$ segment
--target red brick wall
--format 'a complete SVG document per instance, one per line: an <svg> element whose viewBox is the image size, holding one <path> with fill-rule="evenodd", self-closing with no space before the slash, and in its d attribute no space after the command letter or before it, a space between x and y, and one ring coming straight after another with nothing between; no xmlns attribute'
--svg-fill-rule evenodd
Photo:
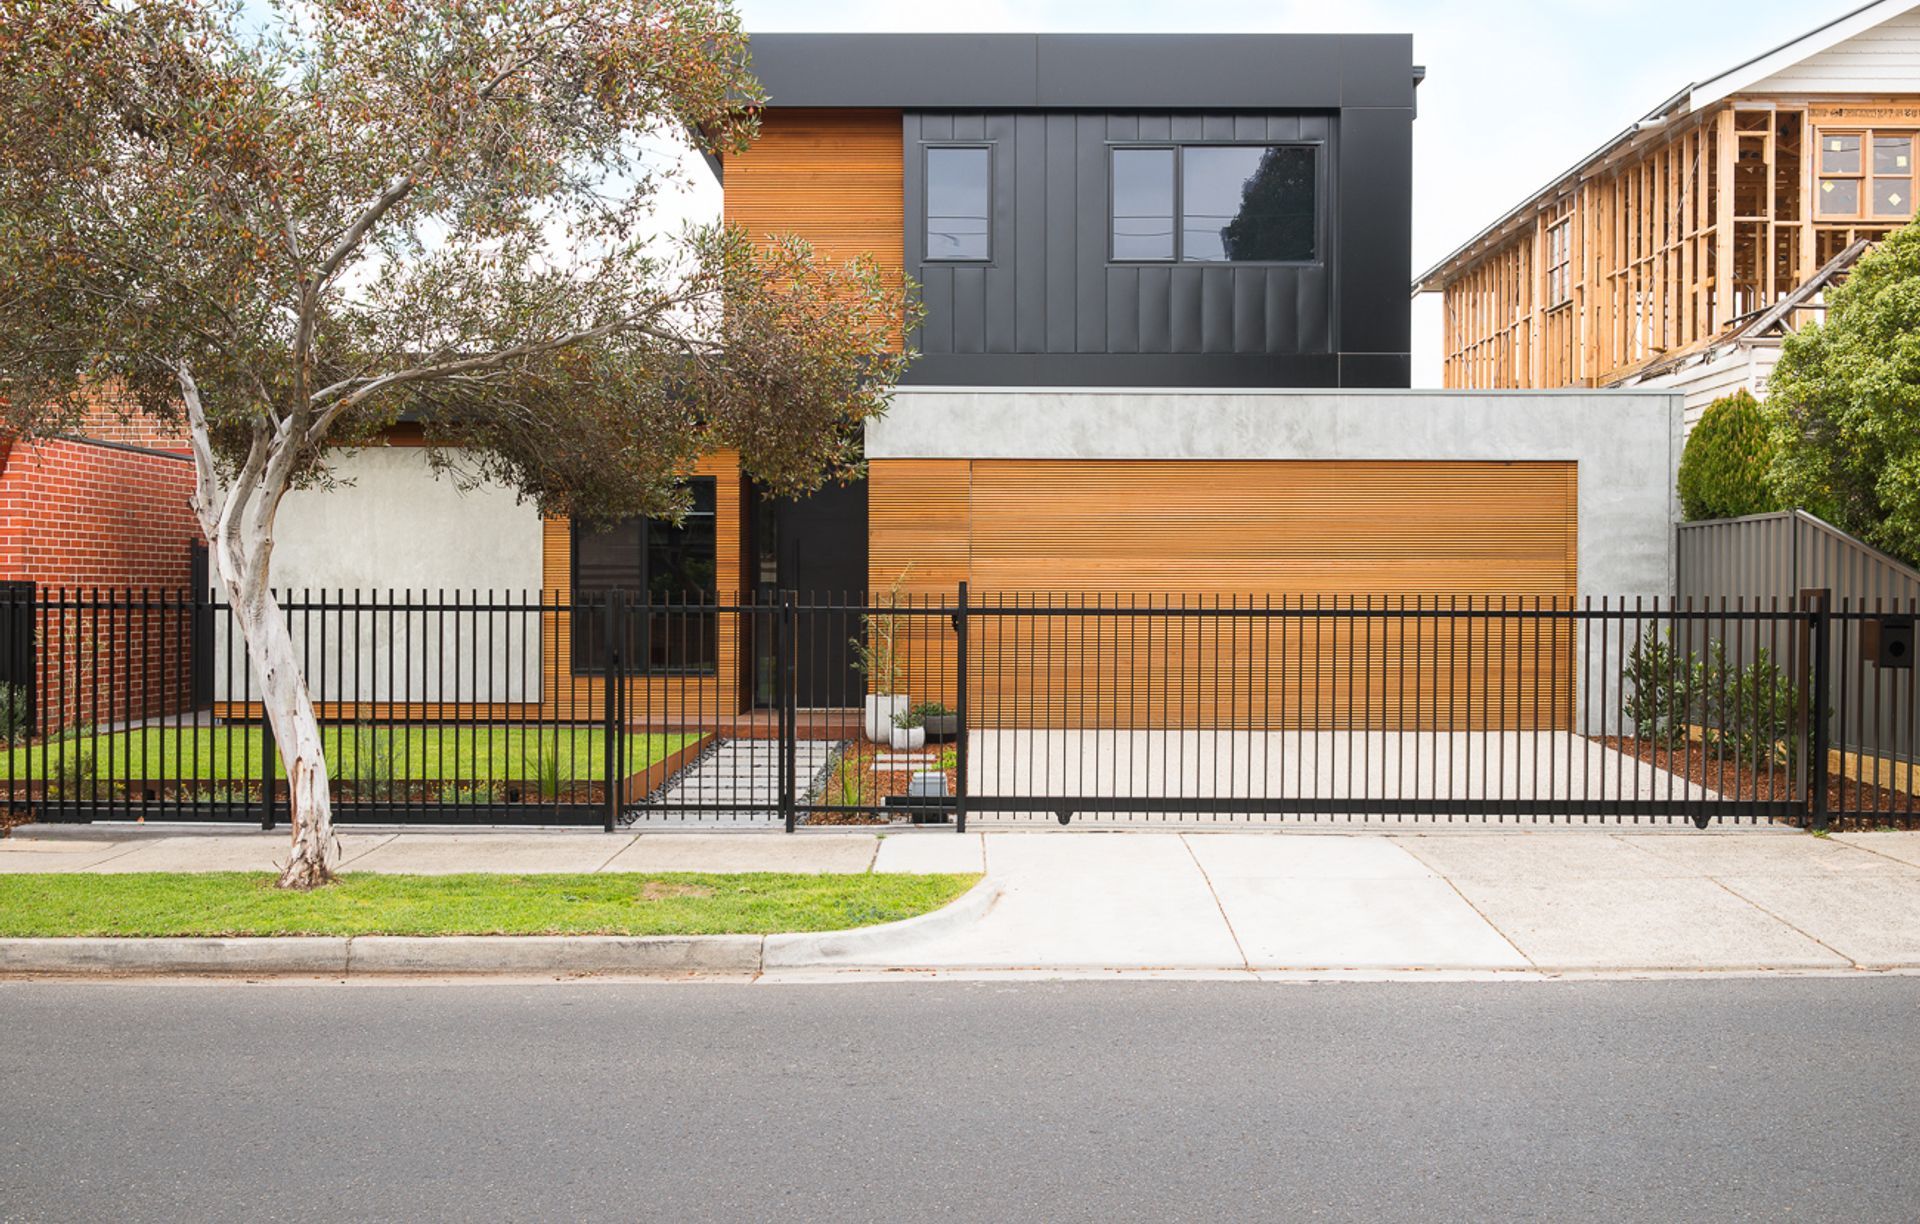
<svg viewBox="0 0 1920 1224"><path fill-rule="evenodd" d="M158 454L64 438L12 444L0 460L0 580L34 582L43 596L60 591L114 593L122 600L143 589L176 601L189 586L191 546L201 535L188 502L193 487L193 467L164 432L136 421L103 426L100 431L162 444L177 453ZM189 680L184 614L155 608L71 612L62 619L44 615L39 625L36 679L43 732L80 721L105 723L181 709Z"/></svg>

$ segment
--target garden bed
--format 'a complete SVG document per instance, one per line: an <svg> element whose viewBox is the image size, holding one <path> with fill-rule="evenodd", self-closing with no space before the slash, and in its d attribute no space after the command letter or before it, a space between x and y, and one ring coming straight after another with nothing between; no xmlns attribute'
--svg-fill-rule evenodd
<svg viewBox="0 0 1920 1224"><path fill-rule="evenodd" d="M1762 802L1792 802L1797 798L1790 770L1783 764L1755 769L1751 758L1737 761L1730 755L1720 756L1697 740L1669 747L1647 739L1627 737L1601 737L1597 742L1732 800ZM1910 820L1920 813L1920 797L1901 790L1884 788L1842 777L1837 769L1830 774L1828 785L1829 811L1884 812Z"/></svg>
<svg viewBox="0 0 1920 1224"><path fill-rule="evenodd" d="M849 741L836 750L829 762L824 782L811 799L815 804L847 810L815 810L808 815L809 825L857 825L893 823L905 817L887 812L887 798L905 796L914 772L938 770L944 775L949 797L955 792L957 781L953 749L945 745L930 745L922 750L898 751L864 741Z"/></svg>

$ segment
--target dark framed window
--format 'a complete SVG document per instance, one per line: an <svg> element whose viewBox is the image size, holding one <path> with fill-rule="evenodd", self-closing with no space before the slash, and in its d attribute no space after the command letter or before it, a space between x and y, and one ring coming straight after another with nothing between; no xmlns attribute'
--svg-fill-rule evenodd
<svg viewBox="0 0 1920 1224"><path fill-rule="evenodd" d="M717 657L717 542L716 481L709 476L690 480L691 507L681 522L636 517L604 528L573 527L572 580L574 601L573 664L575 672L604 672L609 664L608 596L619 591L624 607L623 667L644 672L713 672Z"/></svg>
<svg viewBox="0 0 1920 1224"><path fill-rule="evenodd" d="M1112 253L1115 260L1174 260L1176 234L1175 149L1171 147L1131 147L1114 149L1112 161Z"/></svg>
<svg viewBox="0 0 1920 1224"><path fill-rule="evenodd" d="M984 145L938 145L925 148L926 211L925 250L928 261L988 261L991 257L991 149Z"/></svg>
<svg viewBox="0 0 1920 1224"><path fill-rule="evenodd" d="M1114 260L1210 263L1312 263L1319 258L1319 151L1314 144L1200 144L1177 146L1119 146L1112 153L1111 256Z"/></svg>

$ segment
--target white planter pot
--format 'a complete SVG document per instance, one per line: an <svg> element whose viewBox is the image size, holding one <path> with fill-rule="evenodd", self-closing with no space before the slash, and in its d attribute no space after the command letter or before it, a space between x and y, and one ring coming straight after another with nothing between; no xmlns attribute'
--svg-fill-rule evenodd
<svg viewBox="0 0 1920 1224"><path fill-rule="evenodd" d="M889 744L894 729L893 719L910 709L911 700L908 694L880 695L867 695L864 704L863 730L868 740L877 744Z"/></svg>
<svg viewBox="0 0 1920 1224"><path fill-rule="evenodd" d="M897 751L913 751L924 747L926 740L926 731L924 726L904 727L891 727L890 747Z"/></svg>

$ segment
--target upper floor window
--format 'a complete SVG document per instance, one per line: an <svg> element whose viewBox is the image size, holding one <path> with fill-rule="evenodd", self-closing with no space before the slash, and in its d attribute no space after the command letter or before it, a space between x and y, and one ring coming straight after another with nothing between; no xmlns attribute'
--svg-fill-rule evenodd
<svg viewBox="0 0 1920 1224"><path fill-rule="evenodd" d="M991 165L989 149L984 146L933 146L926 148L926 258L933 260L984 261L991 257L990 228Z"/></svg>
<svg viewBox="0 0 1920 1224"><path fill-rule="evenodd" d="M1822 132L1820 138L1819 181L1816 196L1818 218L1830 220L1880 219L1905 219L1914 216L1915 159L1914 136L1911 132Z"/></svg>
<svg viewBox="0 0 1920 1224"><path fill-rule="evenodd" d="M1317 151L1312 145L1192 145L1175 147L1126 147L1114 149L1111 246L1113 259L1200 262L1309 262L1318 258Z"/></svg>

